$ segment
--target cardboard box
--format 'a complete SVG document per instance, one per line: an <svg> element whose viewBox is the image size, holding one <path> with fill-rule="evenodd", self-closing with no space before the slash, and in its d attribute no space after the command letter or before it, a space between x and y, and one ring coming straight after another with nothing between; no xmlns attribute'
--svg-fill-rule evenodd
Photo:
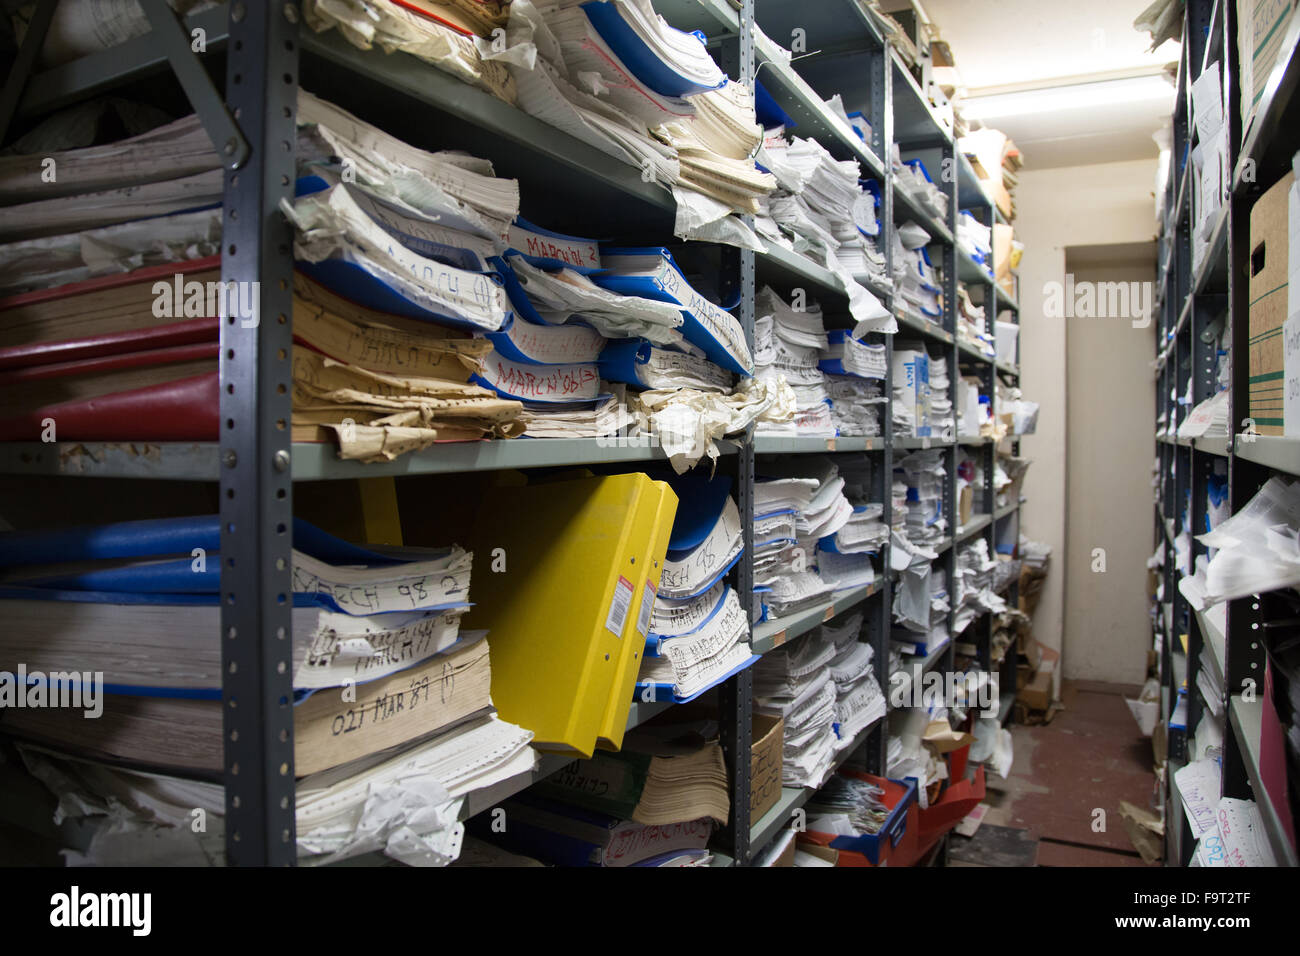
<svg viewBox="0 0 1300 956"><path fill-rule="evenodd" d="M752 715L752 732L750 782L751 793L750 806L750 819L756 821L775 805L782 791L783 749L784 722L782 718L757 712Z"/></svg>
<svg viewBox="0 0 1300 956"><path fill-rule="evenodd" d="M1052 699L1054 673L1060 656L1058 652L1050 648L1038 645L1040 656L1038 668L1027 686L1018 690L1017 700L1031 710L1044 711L1050 706Z"/></svg>
<svg viewBox="0 0 1300 956"><path fill-rule="evenodd" d="M971 520L973 512L973 488L968 484L960 490L958 505L958 521L959 527L965 527Z"/></svg>
<svg viewBox="0 0 1300 956"><path fill-rule="evenodd" d="M1295 175L1289 172L1257 200L1250 213L1249 310L1249 369L1248 374L1249 414L1259 435L1284 435L1284 353L1283 326L1287 318L1288 300L1289 194Z"/></svg>
<svg viewBox="0 0 1300 956"><path fill-rule="evenodd" d="M1244 140L1256 112L1286 36L1290 19L1297 5L1297 0L1237 0L1238 52L1241 97L1242 135Z"/></svg>

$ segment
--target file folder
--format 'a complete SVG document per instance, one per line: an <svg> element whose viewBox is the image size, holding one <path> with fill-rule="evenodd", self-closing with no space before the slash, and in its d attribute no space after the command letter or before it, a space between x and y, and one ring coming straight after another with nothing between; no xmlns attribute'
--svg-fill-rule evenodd
<svg viewBox="0 0 1300 956"><path fill-rule="evenodd" d="M645 474L628 474L489 489L480 503L471 542L477 567L473 576L476 602L463 626L488 630L493 650L492 696L502 718L532 731L537 748L592 756L598 737L613 721L625 721L631 701L630 687L620 711L606 715L618 683L624 646L629 641L644 646L636 631L635 595L645 569L636 549L647 547L665 493Z"/></svg>
<svg viewBox="0 0 1300 956"><path fill-rule="evenodd" d="M623 640L613 690L608 700L598 736L598 746L604 749L620 750L626 728L628 707L650 633L651 617L678 505L678 497L666 483L651 482L650 498L655 504L655 516L648 526L648 535L638 543L636 565L642 568L641 577L633 579L635 589L632 608L629 617L632 622L631 632Z"/></svg>

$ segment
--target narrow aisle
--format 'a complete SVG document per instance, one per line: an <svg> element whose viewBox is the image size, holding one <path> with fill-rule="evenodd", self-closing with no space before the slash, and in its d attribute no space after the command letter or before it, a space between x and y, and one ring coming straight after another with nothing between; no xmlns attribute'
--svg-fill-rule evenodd
<svg viewBox="0 0 1300 956"><path fill-rule="evenodd" d="M1048 726L1013 726L1015 761L1008 779L988 778L987 813L973 839L954 834L949 862L961 866L1145 866L1118 816L1121 800L1150 809L1154 783L1151 740L1140 735L1124 701L1140 689L1126 684L1061 683L1062 709Z"/></svg>
<svg viewBox="0 0 1300 956"><path fill-rule="evenodd" d="M995 842L991 835L978 839L988 826L1024 829L1037 843L1036 863L1040 866L1146 866L1129 839L1120 817L1121 800L1146 808L1150 806L1154 782L1151 740L1141 736L1123 699L1137 695L1137 686L1064 681L1060 692L1064 707L1047 726L1013 726L1014 764L1008 779L990 778L987 802L990 807L973 844L959 848L962 837L954 837L953 856L970 865L1006 865L982 848Z"/></svg>

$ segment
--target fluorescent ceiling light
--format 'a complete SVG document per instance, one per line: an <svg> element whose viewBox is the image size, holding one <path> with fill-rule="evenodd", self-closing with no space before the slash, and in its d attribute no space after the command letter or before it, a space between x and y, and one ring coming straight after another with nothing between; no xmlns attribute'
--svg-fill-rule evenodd
<svg viewBox="0 0 1300 956"><path fill-rule="evenodd" d="M1174 89L1162 74L1137 77L970 97L961 101L961 111L966 118L983 120L1125 105L1132 103L1173 100Z"/></svg>

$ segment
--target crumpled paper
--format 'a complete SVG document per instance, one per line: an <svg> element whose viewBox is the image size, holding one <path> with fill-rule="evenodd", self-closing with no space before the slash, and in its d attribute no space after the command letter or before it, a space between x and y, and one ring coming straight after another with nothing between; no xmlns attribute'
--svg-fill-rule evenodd
<svg viewBox="0 0 1300 956"><path fill-rule="evenodd" d="M796 396L782 376L773 381L743 380L730 395L699 391L694 389L648 390L640 393L635 399L652 424L653 431L676 473L683 474L706 456L715 464L719 454L714 440L741 432L757 421L784 422L792 420L796 411Z"/></svg>

